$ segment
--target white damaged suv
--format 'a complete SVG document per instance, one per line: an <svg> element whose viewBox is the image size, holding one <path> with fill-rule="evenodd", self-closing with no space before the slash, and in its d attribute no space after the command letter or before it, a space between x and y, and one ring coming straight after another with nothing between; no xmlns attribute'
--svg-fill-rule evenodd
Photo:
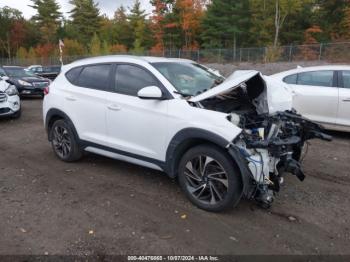
<svg viewBox="0 0 350 262"><path fill-rule="evenodd" d="M4 76L0 76L0 117L8 117L19 118L21 114L21 110L20 99L18 92L15 86L7 82L8 77Z"/></svg>
<svg viewBox="0 0 350 262"><path fill-rule="evenodd" d="M243 197L255 200L265 207L269 207L283 180L282 176L287 172L295 175L301 180L305 179L298 160L305 141L314 138L328 140L332 138L323 133L322 127L300 116L291 108L292 98L288 88L281 82L276 82L255 71L249 71L236 76L224 79L192 61L151 57L115 56L106 56L81 60L62 67L61 73L45 92L43 111L45 126L55 154L62 160L70 162L80 159L85 151L94 153L163 171L170 177L177 177L181 187L191 202L203 209L210 211L220 211L236 205Z"/></svg>

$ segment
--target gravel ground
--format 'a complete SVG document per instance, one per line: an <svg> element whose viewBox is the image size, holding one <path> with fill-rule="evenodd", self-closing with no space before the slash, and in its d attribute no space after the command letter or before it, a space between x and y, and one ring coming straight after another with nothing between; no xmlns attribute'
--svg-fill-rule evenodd
<svg viewBox="0 0 350 262"><path fill-rule="evenodd" d="M176 181L170 179L162 173L122 162L90 154L85 156L80 162L68 164L60 161L55 157L46 137L41 115L42 103L41 99L25 99L23 103L23 116L18 120L0 120L0 254L63 254L86 255L111 254L350 254L350 173L350 137L343 133L333 133L335 140L330 143L313 140L304 163L307 179L301 183L294 176L286 177L286 181L271 210L262 210L251 201L242 201L237 208L225 213L216 214L203 211L191 205L180 191Z"/></svg>

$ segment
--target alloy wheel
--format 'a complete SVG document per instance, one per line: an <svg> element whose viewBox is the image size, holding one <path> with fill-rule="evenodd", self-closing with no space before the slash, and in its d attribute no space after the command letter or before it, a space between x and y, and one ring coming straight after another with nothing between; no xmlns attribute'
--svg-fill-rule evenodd
<svg viewBox="0 0 350 262"><path fill-rule="evenodd" d="M54 148L54 149L60 158L65 158L70 155L71 149L71 140L68 131L65 127L61 126L55 126L53 132L53 137L52 141Z"/></svg>
<svg viewBox="0 0 350 262"><path fill-rule="evenodd" d="M228 177L227 173L223 167L214 159L208 156L204 155L199 155L187 162L184 171L186 180L185 182L188 190L193 197L199 201L209 205L215 205L220 202L224 199L228 191Z"/></svg>

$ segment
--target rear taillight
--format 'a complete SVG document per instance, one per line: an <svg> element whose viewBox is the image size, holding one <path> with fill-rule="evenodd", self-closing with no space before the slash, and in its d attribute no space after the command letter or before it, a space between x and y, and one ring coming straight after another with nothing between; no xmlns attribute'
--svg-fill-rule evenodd
<svg viewBox="0 0 350 262"><path fill-rule="evenodd" d="M48 95L49 93L49 86L45 87L43 91L44 93L44 95Z"/></svg>

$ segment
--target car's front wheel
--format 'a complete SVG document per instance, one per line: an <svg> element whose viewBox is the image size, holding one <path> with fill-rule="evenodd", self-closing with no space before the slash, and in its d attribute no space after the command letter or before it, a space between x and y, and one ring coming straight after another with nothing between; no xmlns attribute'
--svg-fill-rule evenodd
<svg viewBox="0 0 350 262"><path fill-rule="evenodd" d="M211 145L201 145L193 148L185 153L180 162L178 172L178 178L181 187L191 202L200 208L209 211L218 212L235 206L240 200L242 193L242 185L239 171L231 159L226 152L215 146Z"/></svg>
<svg viewBox="0 0 350 262"><path fill-rule="evenodd" d="M64 161L68 162L72 162L78 160L82 157L82 151L71 127L65 120L61 119L56 121L55 121L50 131L50 135L52 147L54 151L58 158Z"/></svg>

